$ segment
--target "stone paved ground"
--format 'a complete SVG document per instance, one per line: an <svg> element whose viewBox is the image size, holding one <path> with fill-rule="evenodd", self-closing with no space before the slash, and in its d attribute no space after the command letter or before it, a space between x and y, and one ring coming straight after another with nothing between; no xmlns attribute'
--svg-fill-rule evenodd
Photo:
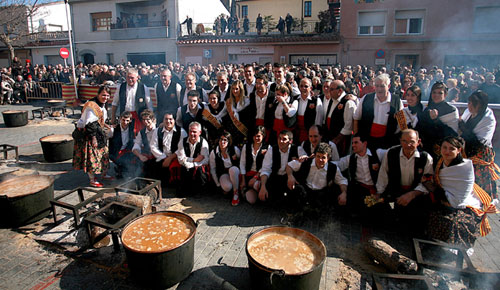
<svg viewBox="0 0 500 290"><path fill-rule="evenodd" d="M166 199L159 208L165 209L168 202L170 210L184 211L199 222L195 243L195 263L192 275L171 289L250 289L250 282L245 251L245 242L250 234L270 225L280 225L281 215L279 210L270 206L261 204L253 206L243 203L237 207L231 207L229 199L210 192L203 196L180 199L173 199L174 195L168 191L163 194ZM50 244L39 243L34 240L39 229L52 225L50 217L37 223L17 229L0 229L0 289L142 289L139 285L129 278L129 272L123 252L114 253L111 246L81 254L68 254ZM374 264L366 257L360 243L362 239L374 235L381 237L405 253L411 256L411 242L395 232L382 232L363 227L354 221L339 218L330 213L323 213L319 218L306 219L299 227L313 233L325 243L328 256L324 264L320 289L371 289L371 272L384 272L383 268ZM0 174L17 170L36 170L43 174L56 175L55 194L87 184L86 176L82 173L72 171L70 161L52 164L45 163L37 139L53 133L71 133L72 127L71 120L63 119L57 121L31 121L28 126L17 128L5 128L0 120L0 143L8 143L21 146L21 163L0 162ZM489 218L495 231L485 238L479 239L475 247L476 252L472 257L475 266L485 271L500 272L500 224L497 215ZM107 186L115 186L116 182Z"/></svg>

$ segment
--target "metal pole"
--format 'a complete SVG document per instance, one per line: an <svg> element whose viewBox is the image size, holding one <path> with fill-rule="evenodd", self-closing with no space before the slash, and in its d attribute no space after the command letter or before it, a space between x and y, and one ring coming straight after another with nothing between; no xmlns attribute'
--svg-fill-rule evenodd
<svg viewBox="0 0 500 290"><path fill-rule="evenodd" d="M68 27L69 42L70 48L70 55L72 68L73 82L75 91L75 95L78 100L78 95L77 82L75 68L74 58L73 51L72 34L72 30L70 18L71 16L69 12L69 7L68 0L65 0L65 8L67 21Z"/></svg>

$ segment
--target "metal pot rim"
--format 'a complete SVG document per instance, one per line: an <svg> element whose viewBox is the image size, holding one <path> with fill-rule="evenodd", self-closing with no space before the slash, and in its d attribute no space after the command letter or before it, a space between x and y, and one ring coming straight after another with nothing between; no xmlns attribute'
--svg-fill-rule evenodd
<svg viewBox="0 0 500 290"><path fill-rule="evenodd" d="M321 249L321 253L322 257L321 262L314 266L309 270L297 273L286 273L285 271L285 276L301 276L310 273L323 266L325 260L327 256L326 248L323 242L317 237L313 234L307 231L303 230L299 228L295 228L286 226L270 226L265 228L251 234L247 239L245 246L245 250L248 258L254 265L263 270L271 274L275 274L284 270L280 269L276 269L265 266L255 260L250 254L248 250L249 242L252 238L265 232L270 231L277 229L289 229L300 232L311 237L312 237L312 241L316 243Z"/></svg>
<svg viewBox="0 0 500 290"><path fill-rule="evenodd" d="M157 254L166 253L172 251L181 247L188 243L192 239L193 239L196 233L196 229L197 227L194 219L190 216L184 213L176 211L170 211L159 211L146 214L135 218L125 225L125 226L121 231L120 237L124 248L132 252L148 255L149 254ZM146 252L133 249L127 246L123 241L123 235L125 231L131 224L140 219L150 215L156 215L158 214L167 214L172 216L177 215L182 216L188 220L193 229L189 237L185 241L173 248L167 250L151 251Z"/></svg>

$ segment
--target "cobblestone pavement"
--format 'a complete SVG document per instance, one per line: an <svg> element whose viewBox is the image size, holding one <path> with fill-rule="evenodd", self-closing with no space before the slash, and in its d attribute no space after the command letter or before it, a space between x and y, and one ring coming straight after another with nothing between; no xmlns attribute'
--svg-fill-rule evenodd
<svg viewBox="0 0 500 290"><path fill-rule="evenodd" d="M167 190L159 209L177 210L188 214L199 222L195 242L194 269L189 277L170 289L250 289L250 280L244 244L250 234L271 225L281 225L282 212L272 206L260 204L252 206L243 202L238 207L231 207L229 198L210 192L202 196L179 199ZM52 223L51 216L36 223L16 229L0 229L0 289L141 289L141 285L130 279L128 267L123 251L113 252L112 246L76 254L66 252L52 244L40 243L34 240L38 231ZM314 234L323 241L327 249L327 257L323 269L320 289L371 289L371 272L384 272L384 269L370 261L361 247L361 240L374 235L386 240L407 255L412 255L410 239L390 231L376 231L351 220L339 218L327 211L317 217L305 219L299 227ZM82 172L71 171L71 161L49 164L44 162L38 138L55 133L70 133L73 127L72 120L63 118L59 120L33 121L27 126L16 128L5 128L0 119L0 143L6 143L20 146L21 158L20 163L0 161L0 175L17 170L35 170L42 174L56 175L55 194L88 184L88 180ZM474 265L484 271L499 272L500 227L497 215L490 218L494 231L489 237L479 239L475 247L476 252L472 257ZM110 188L118 183L107 183ZM6 107L0 105L0 112Z"/></svg>

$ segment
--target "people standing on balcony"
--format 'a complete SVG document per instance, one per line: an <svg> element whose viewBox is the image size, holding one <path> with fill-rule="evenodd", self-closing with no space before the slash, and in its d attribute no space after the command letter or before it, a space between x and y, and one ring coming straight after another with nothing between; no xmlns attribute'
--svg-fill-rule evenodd
<svg viewBox="0 0 500 290"><path fill-rule="evenodd" d="M228 32L233 32L234 30L234 18L231 16L229 16L227 20L228 26Z"/></svg>
<svg viewBox="0 0 500 290"><path fill-rule="evenodd" d="M257 34L260 35L261 35L261 31L263 27L263 19L260 13L259 13L256 20L256 24Z"/></svg>
<svg viewBox="0 0 500 290"><path fill-rule="evenodd" d="M281 35L284 35L285 27L285 20L280 16L278 23L276 27L280 32Z"/></svg>
<svg viewBox="0 0 500 290"><path fill-rule="evenodd" d="M223 35L226 31L227 25L228 23L224 14L222 14L221 17L220 22L221 20L221 35Z"/></svg>
<svg viewBox="0 0 500 290"><path fill-rule="evenodd" d="M239 33L240 26L239 19L237 15L234 15L233 18L233 26L235 34L238 35Z"/></svg>
<svg viewBox="0 0 500 290"><path fill-rule="evenodd" d="M183 25L181 24L186 24L188 35L192 35L193 34L192 29L193 19L188 16L186 16L186 19L180 24Z"/></svg>
<svg viewBox="0 0 500 290"><path fill-rule="evenodd" d="M288 13L285 19L286 24L286 28L287 34L291 34L291 29L294 21L292 16Z"/></svg>
<svg viewBox="0 0 500 290"><path fill-rule="evenodd" d="M249 32L249 20L247 16L245 14L245 17L243 21L243 27L245 34L248 32Z"/></svg>

